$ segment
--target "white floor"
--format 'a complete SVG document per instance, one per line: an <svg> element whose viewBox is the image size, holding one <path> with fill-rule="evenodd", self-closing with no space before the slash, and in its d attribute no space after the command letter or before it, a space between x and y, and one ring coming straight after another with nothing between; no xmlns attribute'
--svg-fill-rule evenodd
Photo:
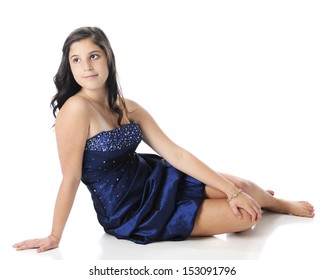
<svg viewBox="0 0 325 280"><path fill-rule="evenodd" d="M12 267L25 267L24 274L27 270L33 275L39 264L45 265L46 269L53 267L52 262L42 262L46 260L65 260L64 264L55 262L56 274L63 264L64 275L75 265L82 276L86 276L80 272L78 264L84 264L87 269L95 265L132 265L137 261L147 264L150 259L166 265L186 265L194 260L196 264L205 265L210 263L217 264L228 264L238 266L250 271L247 276L253 277L257 273L271 279L278 274L277 270L281 267L286 272L280 272L282 276L293 276L297 279L303 279L307 276L317 275L321 268L320 263L321 255L325 248L323 240L325 223L323 215L325 209L322 203L322 196L314 195L308 195L317 210L315 219L302 218L265 212L261 222L253 229L241 233L216 236L205 238L193 238L180 242L164 242L145 245L138 245L131 242L117 239L104 233L97 222L94 214L90 214L89 209L90 205L84 204L82 192L81 197L76 203L76 209L71 214L71 220L68 224L60 248L40 254L38 254L33 250L17 252L10 245L19 240L36 234L37 228L32 228L37 224L30 220L31 226L20 232L13 233L1 238L1 248L2 262L8 265L12 274ZM269 269L270 265L274 268L265 274L265 269ZM15 273L20 275L21 271L16 269ZM253 274L251 269L255 269Z"/></svg>
<svg viewBox="0 0 325 280"><path fill-rule="evenodd" d="M0 111L1 138L0 255L0 279L95 279L86 273L94 264L103 265L128 266L153 262L163 265L229 265L238 267L238 276L225 279L287 279L322 279L323 269L325 210L324 180L325 152L324 67L325 63L324 48L324 3L319 1L108 1L92 5L70 0L61 5L56 1L42 5L33 1L3 1L7 17L3 17L3 38L8 38L7 44L0 44L2 58L1 77L5 77L2 86L2 107ZM62 45L66 35L74 29L82 25L99 26L108 34L114 48L123 90L127 98L133 99L149 110L163 129L174 141L192 152L216 170L242 176L275 191L277 196L297 200L309 200L316 208L316 218L310 219L266 213L261 222L253 229L242 233L191 239L181 242L164 242L142 246L106 235L98 224L86 187L80 188L59 248L38 255L34 250L17 252L11 247L13 243L29 238L42 237L49 234L55 197L61 179L54 134L50 128L54 121L48 105L55 91L52 79L57 70ZM40 37L39 22L48 29ZM184 279L176 276L163 279ZM126 279L122 277L107 278L100 279Z"/></svg>
<svg viewBox="0 0 325 280"><path fill-rule="evenodd" d="M51 228L52 213L58 187L61 178L53 131L41 136L44 153L34 154L34 149L24 150L24 157L32 160L16 175L16 165L20 162L8 151L4 160L7 164L8 172L4 173L2 182L3 194L0 198L1 227L0 250L1 273L8 272L13 277L5 279L26 279L26 275L38 273L43 277L45 272L47 279L63 279L68 276L72 279L92 279L87 272L93 266L121 266L148 265L153 262L152 266L175 267L183 267L193 264L203 266L209 265L234 266L238 269L238 278L231 279L273 279L277 277L293 277L297 279L317 279L322 269L322 254L325 250L324 236L325 216L323 187L323 160L325 155L323 147L323 138L312 138L313 145L303 142L309 139L297 139L298 143L304 143L306 150L293 149L292 156L278 160L279 155L266 148L260 161L257 150L254 154L254 147L238 156L239 151L231 149L224 155L218 150L218 159L206 157L206 153L201 153L213 167L215 161L225 163L226 169L233 170L232 174L247 174L247 177L261 185L274 190L276 196L296 200L306 200L312 203L317 211L314 219L265 212L260 223L251 230L236 234L228 234L204 238L193 238L180 242L164 242L145 245L138 245L128 241L117 239L104 233L97 220L89 193L85 186L81 184L59 248L38 255L34 250L17 252L11 247L13 243L30 238L42 237L48 235ZM226 162L228 158L250 159L243 164L239 161ZM167 277L166 279L184 279L178 275L176 278ZM54 262L50 260L63 260L63 262ZM299 155L299 160L294 159ZM285 154L284 150L280 155Z"/></svg>
<svg viewBox="0 0 325 280"><path fill-rule="evenodd" d="M128 241L123 240L119 240L102 232L100 228L91 229L87 225L87 229L83 232L75 232L71 230L66 233L59 249L40 254L36 254L34 250L19 252L15 252L9 245L17 240L14 240L5 244L6 258L14 260L42 259L65 260L143 260L152 259L161 260L165 259L182 260L192 259L217 260L267 260L280 259L284 261L289 260L301 259L301 255L297 251L304 252L304 255L312 256L318 251L314 250L325 246L322 241L324 224L320 217L313 219L301 218L270 213L265 213L263 218L259 225L252 229L245 232L234 234L228 234L204 238L191 238L188 240L180 242L164 242L145 245L138 245Z"/></svg>

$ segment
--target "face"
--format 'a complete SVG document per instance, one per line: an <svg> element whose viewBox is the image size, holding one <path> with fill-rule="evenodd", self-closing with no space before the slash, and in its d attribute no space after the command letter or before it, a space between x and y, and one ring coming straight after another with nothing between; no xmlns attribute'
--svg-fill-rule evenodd
<svg viewBox="0 0 325 280"><path fill-rule="evenodd" d="M99 90L105 88L105 83L108 77L109 73L107 62L107 58L104 52L100 47L93 43L92 39L84 39L79 41L75 42L70 46L69 57L69 61L72 73L77 83L85 90Z"/></svg>

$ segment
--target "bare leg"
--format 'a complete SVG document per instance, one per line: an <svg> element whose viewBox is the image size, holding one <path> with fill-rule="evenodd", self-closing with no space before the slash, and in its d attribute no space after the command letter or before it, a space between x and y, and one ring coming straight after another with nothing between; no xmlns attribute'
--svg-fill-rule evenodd
<svg viewBox="0 0 325 280"><path fill-rule="evenodd" d="M261 188L254 183L245 180L231 175L226 174L222 174L223 177L232 182L239 188L240 188L252 197L260 204L263 209L279 213L296 215L306 217L314 217L314 210L313 206L309 203L305 201L291 201L277 198L272 195L275 194L271 191L266 191ZM220 192L210 187L206 187L206 194L208 198L215 197L215 196L220 197Z"/></svg>
<svg viewBox="0 0 325 280"><path fill-rule="evenodd" d="M232 232L238 232L243 231L250 228L254 225L250 216L246 211L240 209L241 215L242 213L242 218L240 219L236 217L228 205L227 199L205 199L202 203L197 216L193 230L190 236L208 236Z"/></svg>
<svg viewBox="0 0 325 280"><path fill-rule="evenodd" d="M244 210L240 210L242 215L242 219L238 219L231 210L226 200L227 198L224 193L217 190L206 185L205 192L206 198L203 202L199 210L191 236L206 236L232 232L237 232L245 230L253 226L250 216ZM263 209L279 213L289 214L306 217L314 217L314 209L312 205L305 201L289 201L273 197L274 192L269 190L265 191L255 184L237 177L225 174L222 174L226 179L234 183L239 188L248 194L258 202Z"/></svg>

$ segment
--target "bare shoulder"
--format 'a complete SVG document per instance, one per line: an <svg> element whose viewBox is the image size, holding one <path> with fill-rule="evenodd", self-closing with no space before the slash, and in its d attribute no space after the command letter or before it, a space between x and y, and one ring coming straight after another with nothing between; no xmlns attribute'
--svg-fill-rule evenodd
<svg viewBox="0 0 325 280"><path fill-rule="evenodd" d="M90 126L91 114L90 105L88 101L84 98L80 96L76 95L69 98L64 104L61 108L57 116L55 124L55 129L57 137L63 141L72 141L71 138L77 137L80 141L84 141L88 136Z"/></svg>
<svg viewBox="0 0 325 280"><path fill-rule="evenodd" d="M167 136L159 126L149 112L137 103L131 100L127 100L126 104L129 113L128 114L129 120L137 122L140 126L143 135L143 139L145 143L146 143L155 151L160 155L166 159L170 159L171 162L173 156L174 158L175 151L179 151L179 147L174 144Z"/></svg>
<svg viewBox="0 0 325 280"><path fill-rule="evenodd" d="M130 121L134 121L139 123L140 124L143 120L143 118L145 118L149 115L148 113L141 105L134 101L129 99L125 99L125 101L128 113L128 117Z"/></svg>
<svg viewBox="0 0 325 280"><path fill-rule="evenodd" d="M137 103L134 101L130 99L125 99L125 103L128 110L128 111L132 112L133 111L141 108L141 106Z"/></svg>
<svg viewBox="0 0 325 280"><path fill-rule="evenodd" d="M89 101L88 101L84 98L83 97L78 95L73 95L75 96L70 97L64 104L60 110L57 115L57 121L62 119L69 118L77 118L81 117L83 119L89 115L90 110L90 106Z"/></svg>

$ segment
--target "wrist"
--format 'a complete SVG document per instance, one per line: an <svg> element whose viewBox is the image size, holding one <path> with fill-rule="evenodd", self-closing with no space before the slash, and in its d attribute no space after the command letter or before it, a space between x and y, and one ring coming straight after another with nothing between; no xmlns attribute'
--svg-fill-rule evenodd
<svg viewBox="0 0 325 280"><path fill-rule="evenodd" d="M51 241L56 242L58 245L59 243L61 238L60 238L53 234L50 234L48 237Z"/></svg>
<svg viewBox="0 0 325 280"><path fill-rule="evenodd" d="M230 195L228 195L227 202L229 202L233 199L237 197L239 194L243 192L243 190L242 189L238 189Z"/></svg>
<svg viewBox="0 0 325 280"><path fill-rule="evenodd" d="M232 196L232 195L240 190L235 184L231 183L227 186L226 192L225 190L225 193L227 197L228 198Z"/></svg>

